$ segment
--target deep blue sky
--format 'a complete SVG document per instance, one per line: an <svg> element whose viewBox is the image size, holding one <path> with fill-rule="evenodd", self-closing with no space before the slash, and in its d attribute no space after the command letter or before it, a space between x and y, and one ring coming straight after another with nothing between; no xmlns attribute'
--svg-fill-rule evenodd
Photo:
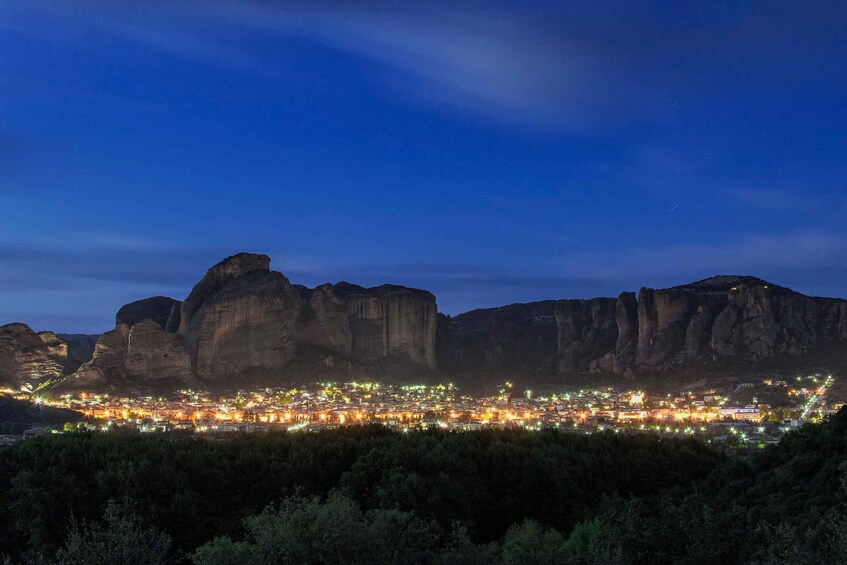
<svg viewBox="0 0 847 565"><path fill-rule="evenodd" d="M40 330L94 332L109 329L118 306L157 293L183 298L210 265L239 250L265 252L292 281L310 285L347 280L368 286L388 282L430 289L445 312L540 299L610 295L644 286L668 286L720 273L751 273L814 295L847 295L847 4L787 2L567 2L181 2L0 0L0 323L23 321Z"/></svg>

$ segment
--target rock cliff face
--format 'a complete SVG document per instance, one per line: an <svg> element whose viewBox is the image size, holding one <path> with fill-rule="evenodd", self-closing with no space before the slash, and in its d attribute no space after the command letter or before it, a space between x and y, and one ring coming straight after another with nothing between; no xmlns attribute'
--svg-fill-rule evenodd
<svg viewBox="0 0 847 565"><path fill-rule="evenodd" d="M92 388L137 384L154 386L169 384L229 387L251 382L270 384L319 378L333 366L343 372L353 367L370 376L402 375L435 370L436 305L434 296L428 292L388 285L368 289L347 283L322 285L314 290L292 285L283 274L271 271L268 256L243 253L228 258L211 268L182 303L166 297L155 297L123 306L116 316L117 327L99 338L91 359L74 374L71 385Z"/></svg>
<svg viewBox="0 0 847 565"><path fill-rule="evenodd" d="M243 377L264 379L280 374L294 357L296 346L294 327L300 311L300 301L298 293L281 273L270 271L270 260L268 256L243 253L232 257L211 268L186 299L181 308L181 320L177 333L182 339L191 359L193 369L199 378L205 382L218 383Z"/></svg>
<svg viewBox="0 0 847 565"><path fill-rule="evenodd" d="M627 375L662 372L697 360L708 363L765 360L783 356L800 357L813 351L818 345L842 342L847 349L847 300L812 298L752 277L719 276L683 286L659 290L642 288L638 294L624 292L617 299L605 298L543 302L473 312L444 320L439 327L439 360L448 369L478 367L483 369L506 368L521 373L561 374L603 372ZM538 338L539 320L548 320L546 337L555 335L554 370L549 369L550 342ZM526 342L547 344L539 349L527 348ZM548 323L554 313L555 327Z"/></svg>
<svg viewBox="0 0 847 565"><path fill-rule="evenodd" d="M807 354L820 344L847 340L844 328L847 301L806 296L752 277L721 276L666 290L642 289L639 295L639 343L635 367L644 371L661 370L696 359L757 361L782 356L798 357Z"/></svg>
<svg viewBox="0 0 847 565"><path fill-rule="evenodd" d="M35 385L61 377L77 368L79 364L69 353L68 343L51 332L37 333L24 324L14 323L0 327L0 386L10 387L16 390L27 383Z"/></svg>
<svg viewBox="0 0 847 565"><path fill-rule="evenodd" d="M515 374L556 373L558 338L555 301L542 301L525 304L517 304L496 308L474 310L454 317L439 315L437 347L439 368L442 372L460 374L483 371L496 374Z"/></svg>
<svg viewBox="0 0 847 565"><path fill-rule="evenodd" d="M617 341L616 303L614 299L597 298L590 300L560 300L556 306L556 318L558 330L558 340L559 372L583 371L592 368L602 368L610 371L614 366L614 352Z"/></svg>
<svg viewBox="0 0 847 565"><path fill-rule="evenodd" d="M241 253L212 266L183 302L159 296L123 306L116 316L116 328L99 337L90 359L77 368L91 346L79 345L80 353L71 353L68 343L52 333L37 334L20 323L0 328L0 383L9 386L60 378L74 371L69 385L90 388L138 385L232 387L248 382L270 384L340 377L366 376L387 379L440 374L438 378L457 376L550 376L583 373L608 373L628 376L661 373L693 363L722 364L803 357L824 346L847 347L847 300L808 297L753 277L720 276L669 289L647 289L610 298L547 301L476 310L452 317L438 314L434 297L430 292L391 285L365 288L344 282L310 288L292 285L284 275L270 270L270 259L265 255Z"/></svg>
<svg viewBox="0 0 847 565"><path fill-rule="evenodd" d="M384 373L405 373L416 370L431 371L437 367L435 348L437 317L435 297L429 292L392 285L366 288L344 282L333 285L322 285L313 290L298 286L303 305L296 332L298 345L316 347L342 359L377 368Z"/></svg>
<svg viewBox="0 0 847 565"><path fill-rule="evenodd" d="M161 326L151 319L145 319L129 327L127 342L127 351L124 365L127 375L131 378L162 380L190 385L195 383L194 375L191 369L190 359L181 341L175 334L167 332Z"/></svg>
<svg viewBox="0 0 847 565"><path fill-rule="evenodd" d="M615 317L618 333L615 349L615 363L613 367L613 373L625 373L636 358L639 339L638 305L635 293L626 292L619 295L615 308Z"/></svg>
<svg viewBox="0 0 847 565"><path fill-rule="evenodd" d="M639 339L635 366L642 368L659 368L666 364L684 360L686 341L689 325L701 330L709 328L709 319L713 314L706 305L700 305L701 296L683 289L672 289L657 291L649 289L640 289L638 300Z"/></svg>
<svg viewBox="0 0 847 565"><path fill-rule="evenodd" d="M116 316L117 325L115 329L104 334L97 340L91 360L83 364L65 386L86 388L119 387L137 385L188 386L196 384L188 355L180 339L165 328L172 312L178 311L180 303L170 298L155 297L123 306Z"/></svg>
<svg viewBox="0 0 847 565"><path fill-rule="evenodd" d="M167 297L157 296L133 302L122 307L116 314L116 325L124 324L132 326L145 320L151 320L164 330L167 326L169 321L172 317L178 319L181 311L181 302L177 300Z"/></svg>
<svg viewBox="0 0 847 565"><path fill-rule="evenodd" d="M129 377L125 369L128 346L129 326L122 324L114 329L101 335L96 344L91 360L83 364L67 383L72 387L91 389L114 385L125 384Z"/></svg>

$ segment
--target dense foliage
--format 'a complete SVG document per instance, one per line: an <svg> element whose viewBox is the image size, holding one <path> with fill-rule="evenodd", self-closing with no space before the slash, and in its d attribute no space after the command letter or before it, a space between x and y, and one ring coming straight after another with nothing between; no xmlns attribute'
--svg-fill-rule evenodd
<svg viewBox="0 0 847 565"><path fill-rule="evenodd" d="M654 436L511 431L394 433L379 427L346 428L317 433L253 435L220 440L173 436L76 433L30 440L0 451L0 552L11 560L45 563L95 562L132 563L143 553L147 562L192 562L205 565L232 563L660 563L837 562L847 549L847 525L844 518L845 487L839 480L847 474L847 410L825 423L790 434L779 445L750 457L726 456L695 440L666 440Z"/></svg>

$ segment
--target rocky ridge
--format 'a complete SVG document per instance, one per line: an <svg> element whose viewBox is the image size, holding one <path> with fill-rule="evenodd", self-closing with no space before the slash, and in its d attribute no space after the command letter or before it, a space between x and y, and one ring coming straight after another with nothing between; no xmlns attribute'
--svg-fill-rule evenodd
<svg viewBox="0 0 847 565"><path fill-rule="evenodd" d="M454 317L439 314L438 321L437 348L439 368L442 372L459 375L484 372L496 374L505 373L523 374L532 373L556 374L558 327L555 314L557 302L552 300L523 304L516 304L495 308L474 310Z"/></svg>
<svg viewBox="0 0 847 565"><path fill-rule="evenodd" d="M271 270L269 256L244 253L229 257L209 270L183 302L161 296L130 303L117 312L115 329L99 337L90 359L79 366L87 351L74 354L66 341L51 333L37 334L20 323L0 328L0 382L12 385L67 377L65 385L87 388L120 388L130 386L190 386L223 387L364 376L385 379L443 379L458 376L482 380L497 377L542 376L548 378L582 374L604 374L628 377L667 374L689 366L719 365L731 374L733 367L787 359L802 360L824 347L847 353L847 300L809 297L751 276L719 276L667 289L644 288L609 298L553 300L476 310L452 317L438 314L434 296L430 292L391 285L366 288L345 282L309 288L292 284L283 274Z"/></svg>
<svg viewBox="0 0 847 565"><path fill-rule="evenodd" d="M435 298L428 292L389 285L368 289L345 283L309 289L292 285L283 274L271 270L269 256L241 252L210 268L183 302L164 297L154 297L126 305L117 313L115 329L100 336L91 359L68 379L65 386L88 388L126 387L131 385L228 387L248 383L276 384L295 379L319 377L321 373L356 368L375 376L435 370Z"/></svg>
<svg viewBox="0 0 847 565"><path fill-rule="evenodd" d="M642 288L638 294L624 293L616 298L548 301L470 312L442 322L440 356L450 368L461 370L475 363L493 371L539 374L607 373L628 376L662 373L696 362L711 363L756 362L784 357L799 358L811 353L822 344L843 344L847 352L847 300L809 297L753 277L741 276L717 276L690 284L667 289ZM537 347L532 354L537 361L527 368L527 354L514 356L515 352L523 350L537 320L547 320L548 338L536 340ZM483 351L472 363L464 361L469 350ZM555 344L551 340L550 315L555 317ZM555 359L555 371L550 370L550 359ZM503 349L512 342L511 355ZM516 339L514 327L521 327Z"/></svg>
<svg viewBox="0 0 847 565"><path fill-rule="evenodd" d="M347 365L352 361L378 367L386 373L395 372L401 373L410 367L426 370L435 370L437 366L435 347L437 316L435 297L429 292L393 285L365 288L345 282L328 284L312 289L298 286L302 307L296 330L298 344L310 346L322 351L333 364L339 360Z"/></svg>
<svg viewBox="0 0 847 565"><path fill-rule="evenodd" d="M60 378L79 367L79 362L70 355L68 343L52 332L35 333L28 325L20 323L12 323L0 327L0 387L6 387L18 390L24 386L38 386Z"/></svg>

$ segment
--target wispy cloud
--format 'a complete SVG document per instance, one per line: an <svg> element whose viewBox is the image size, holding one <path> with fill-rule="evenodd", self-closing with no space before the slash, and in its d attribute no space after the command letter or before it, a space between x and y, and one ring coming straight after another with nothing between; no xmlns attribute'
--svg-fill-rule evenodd
<svg viewBox="0 0 847 565"><path fill-rule="evenodd" d="M34 15L51 18L54 25L41 30L52 38L84 35L78 28L107 33L167 54L203 63L285 75L285 43L259 50L250 39L258 36L312 41L353 56L378 68L371 78L388 87L386 94L394 99L399 94L419 103L456 108L507 123L575 127L598 123L637 122L647 114L685 111L686 92L713 87L716 81L695 71L705 59L732 52L732 65L723 65L724 73L740 73L747 58L767 58L797 39L792 31L761 18L733 17L732 7L716 8L698 19L695 26L681 5L675 26L663 25L664 19L625 3L582 6L542 2L531 6L495 1L479 2L289 1L176 0L172 2L136 2L125 0L83 0L71 3L55 0L9 0L20 20ZM821 14L805 15L806 27L827 35L834 32ZM367 74L366 64L357 70Z"/></svg>
<svg viewBox="0 0 847 565"><path fill-rule="evenodd" d="M62 23L66 35L69 27L79 26L114 35L157 51L203 63L251 70L272 69L277 53L258 53L242 47L244 35L266 34L314 41L379 65L390 72L374 78L418 102L455 106L515 123L573 120L589 101L599 99L603 80L591 53L554 29L548 29L524 12L504 8L494 3L484 5L458 4L448 6L422 2L389 3L379 2L233 2L216 0L145 3L89 0L72 5L49 0L29 0L17 3L18 11L28 15L34 11Z"/></svg>
<svg viewBox="0 0 847 565"><path fill-rule="evenodd" d="M8 0L4 3L15 33L37 33L53 42L68 38L78 42L93 31L191 61L283 77L293 74L286 64L294 52L293 42L310 41L359 59L355 72L368 75L386 97L440 108L444 107L506 123L561 128L581 128L634 123L685 115L686 110L703 103L698 93L709 92L711 97L743 81L750 68L766 69L771 62L788 54L819 64L832 58L828 45L840 41L843 6L809 11L792 2L770 1L766 9L751 11L731 3L694 11L684 2L647 8L630 2L578 4L539 2L529 5L505 1L471 2L301 0L174 0L167 2L137 2L129 0ZM777 10L783 17L770 17Z"/></svg>
<svg viewBox="0 0 847 565"><path fill-rule="evenodd" d="M477 9L447 11L433 4L408 3L395 5L381 4L358 10L339 6L326 10L298 9L270 18L255 13L247 15L250 22L274 22L278 29L293 31L337 48L380 63L397 73L393 82L407 94L426 101L458 106L520 123L528 121L558 121L575 118L574 112L598 78L589 53L581 53L566 35L558 35L537 26L511 11L506 11L493 4Z"/></svg>

